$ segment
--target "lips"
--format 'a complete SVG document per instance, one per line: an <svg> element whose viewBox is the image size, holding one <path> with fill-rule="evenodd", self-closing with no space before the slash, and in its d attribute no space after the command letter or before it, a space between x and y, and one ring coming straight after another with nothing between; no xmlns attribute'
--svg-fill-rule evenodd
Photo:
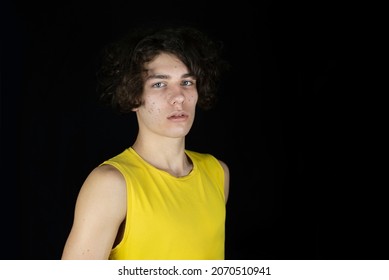
<svg viewBox="0 0 389 280"><path fill-rule="evenodd" d="M186 119L188 116L189 115L184 112L175 112L168 116L168 119L175 120L179 120Z"/></svg>

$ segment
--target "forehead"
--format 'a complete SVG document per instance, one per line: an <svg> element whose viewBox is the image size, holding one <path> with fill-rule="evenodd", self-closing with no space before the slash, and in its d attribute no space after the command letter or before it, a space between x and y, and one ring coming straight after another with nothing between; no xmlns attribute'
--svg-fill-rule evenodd
<svg viewBox="0 0 389 280"><path fill-rule="evenodd" d="M187 68L185 64L176 56L172 54L165 53L161 53L161 54L156 55L151 61L145 64L145 67L148 72L152 71L152 72L164 69L167 70L167 69L174 70L182 70L187 71Z"/></svg>

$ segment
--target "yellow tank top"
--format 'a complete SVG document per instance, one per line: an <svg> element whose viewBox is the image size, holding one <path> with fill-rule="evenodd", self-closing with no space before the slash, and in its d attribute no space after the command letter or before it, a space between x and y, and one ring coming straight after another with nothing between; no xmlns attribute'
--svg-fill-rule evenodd
<svg viewBox="0 0 389 280"><path fill-rule="evenodd" d="M224 194L224 170L216 158L209 154L200 153L186 150L186 153L193 162L193 170L186 176L178 178L154 167L142 159L132 148L128 148L118 155L104 162L117 168L123 175L126 181L127 189L127 211L124 235L120 243L111 251L109 259L128 260L219 260L224 259L225 233L225 218L226 212Z"/></svg>

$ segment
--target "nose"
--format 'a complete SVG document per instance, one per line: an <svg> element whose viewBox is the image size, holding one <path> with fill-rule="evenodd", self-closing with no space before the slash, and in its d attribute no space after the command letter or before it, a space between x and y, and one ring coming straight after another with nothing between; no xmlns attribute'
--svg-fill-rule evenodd
<svg viewBox="0 0 389 280"><path fill-rule="evenodd" d="M174 105L179 104L183 104L185 100L185 97L183 93L180 88L179 88L172 89L172 90L170 98L170 103Z"/></svg>

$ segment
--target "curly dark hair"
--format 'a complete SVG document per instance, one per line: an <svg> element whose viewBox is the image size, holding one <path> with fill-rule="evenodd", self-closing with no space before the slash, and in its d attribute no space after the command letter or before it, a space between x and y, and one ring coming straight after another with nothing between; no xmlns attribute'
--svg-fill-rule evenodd
<svg viewBox="0 0 389 280"><path fill-rule="evenodd" d="M223 45L220 41L212 40L202 32L192 27L184 26L182 27L150 28L134 29L120 40L110 44L103 50L101 61L100 69L97 74L98 82L98 90L100 94L100 99L105 103L110 104L121 113L127 113L140 106L143 102L142 95L144 80L144 67L145 63L150 62L153 58L161 53L167 53L175 55L185 64L188 69L196 78L197 89L199 97L197 105L204 110L212 108L217 100L217 93L222 72L228 69L229 65L222 57L222 51Z"/></svg>

